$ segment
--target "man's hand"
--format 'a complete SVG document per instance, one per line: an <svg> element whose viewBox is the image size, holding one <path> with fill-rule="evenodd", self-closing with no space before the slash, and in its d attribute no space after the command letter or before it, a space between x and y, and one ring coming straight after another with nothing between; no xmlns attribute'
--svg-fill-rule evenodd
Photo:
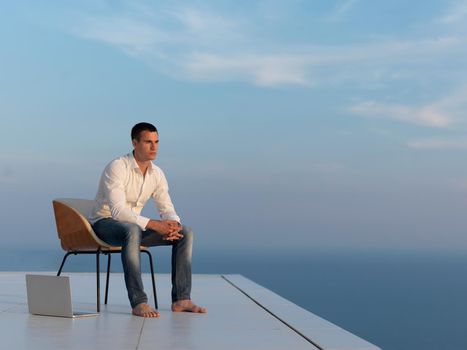
<svg viewBox="0 0 467 350"><path fill-rule="evenodd" d="M178 232L181 230L181 225L177 221L171 220L150 220L145 228L155 231L159 234L162 235L164 240L174 241L179 239L184 236Z"/></svg>

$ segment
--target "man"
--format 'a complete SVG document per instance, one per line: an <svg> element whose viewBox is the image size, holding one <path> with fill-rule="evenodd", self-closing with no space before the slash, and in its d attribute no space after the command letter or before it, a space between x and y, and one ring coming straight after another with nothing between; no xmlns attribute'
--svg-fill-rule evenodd
<svg viewBox="0 0 467 350"><path fill-rule="evenodd" d="M134 151L112 161L105 168L100 180L94 211L89 219L95 232L99 238L111 245L122 246L122 259L125 282L133 314L142 317L160 317L159 312L150 306L143 288L140 265L140 246L172 245L172 311L205 313L207 310L194 304L190 299L191 287L191 257L193 236L190 228L180 224L180 219L176 213L169 194L167 181L161 169L152 163L157 154L159 141L157 128L150 123L138 123L132 128L131 135ZM151 219L141 215L141 211L149 198L153 198L162 220Z"/></svg>

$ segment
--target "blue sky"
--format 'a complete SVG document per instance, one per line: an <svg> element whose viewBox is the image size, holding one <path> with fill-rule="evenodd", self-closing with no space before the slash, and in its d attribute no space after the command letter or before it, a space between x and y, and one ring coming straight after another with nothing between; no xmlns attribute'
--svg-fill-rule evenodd
<svg viewBox="0 0 467 350"><path fill-rule="evenodd" d="M131 150L128 130L138 121L152 121L160 130L161 145L157 163L165 170L177 210L185 222L194 228L201 249L238 249L341 250L467 250L467 163L467 0L413 2L360 0L324 1L118 1L44 2L22 1L3 3L0 15L0 198L3 244L19 248L26 239L34 246L53 247L57 245L50 201L57 197L94 197L101 170L112 159Z"/></svg>

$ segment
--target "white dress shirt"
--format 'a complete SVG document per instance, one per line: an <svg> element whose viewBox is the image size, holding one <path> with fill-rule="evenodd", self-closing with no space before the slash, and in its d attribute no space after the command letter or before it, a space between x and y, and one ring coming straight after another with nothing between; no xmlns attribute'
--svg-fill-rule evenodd
<svg viewBox="0 0 467 350"><path fill-rule="evenodd" d="M162 220L174 220L180 222L180 219L175 210L168 192L168 183L162 170L151 162L144 177L132 153L126 155L116 159L109 163L104 170L101 177L97 194L95 200L96 201L93 212L88 219L92 224L103 218L112 218L119 221L134 223L141 227L144 231L150 219L141 215L141 211L149 198L153 198Z"/></svg>

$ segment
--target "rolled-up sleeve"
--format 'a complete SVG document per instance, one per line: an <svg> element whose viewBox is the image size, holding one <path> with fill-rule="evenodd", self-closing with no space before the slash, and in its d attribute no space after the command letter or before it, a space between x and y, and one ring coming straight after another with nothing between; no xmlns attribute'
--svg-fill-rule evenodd
<svg viewBox="0 0 467 350"><path fill-rule="evenodd" d="M127 198L125 189L127 172L126 165L121 161L117 160L110 163L105 169L103 175L103 184L106 199L108 197L110 211L112 216L115 220L128 222L137 224L141 229L145 230L150 219L139 214L127 206Z"/></svg>

